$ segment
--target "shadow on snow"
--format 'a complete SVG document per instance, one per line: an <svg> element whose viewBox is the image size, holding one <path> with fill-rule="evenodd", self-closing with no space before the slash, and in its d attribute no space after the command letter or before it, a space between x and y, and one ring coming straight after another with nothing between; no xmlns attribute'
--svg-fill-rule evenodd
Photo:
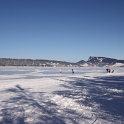
<svg viewBox="0 0 124 124"><path fill-rule="evenodd" d="M68 81L69 85L62 85L62 86L67 88L70 90L62 91L57 91L53 93L60 95L64 95L66 97L74 99L75 101L83 106L93 107L92 113L96 116L96 119L103 119L108 121L114 124L120 123L120 124L124 123L124 77L122 76L112 76L110 77L96 77L93 79L78 78L74 78L75 81L70 81L69 83ZM94 123L96 120L93 122Z"/></svg>
<svg viewBox="0 0 124 124"><path fill-rule="evenodd" d="M14 93L13 97L9 99L6 101L2 101L2 107L3 109L1 111L0 116L2 119L0 122L0 124L62 124L66 123L62 120L62 117L57 116L56 113L56 108L55 110L56 105L57 104L55 104L48 100L49 101L44 101L43 93L38 92L32 93L34 92L30 92L27 90L22 88L21 86L17 85L16 84L15 88L11 88L6 90L5 92L12 93ZM34 97L34 94L35 94L39 97L37 100L37 97Z"/></svg>
<svg viewBox="0 0 124 124"><path fill-rule="evenodd" d="M55 94L63 96L63 97L72 99L76 101L76 103L82 106L89 107L93 108L92 111L93 114L96 119L92 122L92 124L96 122L95 121L99 119L103 119L113 123L113 124L122 123L124 122L124 77L114 76L111 77L95 77L95 79L74 78L74 81L68 81L62 85L60 86L68 88L67 89L67 90L60 91L56 91L52 94ZM85 120L89 120L93 117L90 118L82 114L82 116L78 115L76 111L68 109L68 106L65 110L64 108L60 114L57 110L59 109L59 106L51 101L45 97L43 92L32 92L27 89L22 88L20 85L17 85L13 88L8 89L4 92L8 93L12 93L15 95L9 99L5 101L2 101L2 109L0 113L0 115L1 119L0 124L65 124L67 123L63 120L69 119L72 124L79 124L79 122L73 119L74 115L75 117L79 116ZM67 116L61 113L64 113L69 114L72 116Z"/></svg>

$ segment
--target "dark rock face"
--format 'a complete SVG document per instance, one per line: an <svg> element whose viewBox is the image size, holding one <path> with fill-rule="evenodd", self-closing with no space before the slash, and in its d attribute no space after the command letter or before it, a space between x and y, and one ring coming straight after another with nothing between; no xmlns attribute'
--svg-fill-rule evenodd
<svg viewBox="0 0 124 124"><path fill-rule="evenodd" d="M124 63L124 60L119 60L111 58L102 57L98 57L90 56L87 62L88 63L92 65L100 66L113 65L117 63Z"/></svg>

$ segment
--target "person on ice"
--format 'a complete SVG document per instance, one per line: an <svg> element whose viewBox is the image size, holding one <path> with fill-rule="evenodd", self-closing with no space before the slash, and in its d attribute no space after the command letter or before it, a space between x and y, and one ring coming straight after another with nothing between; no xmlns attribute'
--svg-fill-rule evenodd
<svg viewBox="0 0 124 124"><path fill-rule="evenodd" d="M62 73L62 70L60 68L60 73Z"/></svg>
<svg viewBox="0 0 124 124"><path fill-rule="evenodd" d="M106 71L110 73L111 72L109 67L108 69L107 67Z"/></svg>
<svg viewBox="0 0 124 124"><path fill-rule="evenodd" d="M72 68L72 73L73 75L74 71Z"/></svg>

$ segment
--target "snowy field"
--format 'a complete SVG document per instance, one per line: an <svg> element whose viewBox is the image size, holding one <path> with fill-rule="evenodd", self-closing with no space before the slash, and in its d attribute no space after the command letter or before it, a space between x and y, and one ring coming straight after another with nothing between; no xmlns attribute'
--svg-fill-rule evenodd
<svg viewBox="0 0 124 124"><path fill-rule="evenodd" d="M87 67L83 68L79 68L73 67L75 74L72 74L72 68L51 68L45 67L46 68L36 67L0 67L0 124L124 124L124 68L111 68L114 69L114 73L106 73L106 68L91 68ZM59 73L61 69L63 73Z"/></svg>

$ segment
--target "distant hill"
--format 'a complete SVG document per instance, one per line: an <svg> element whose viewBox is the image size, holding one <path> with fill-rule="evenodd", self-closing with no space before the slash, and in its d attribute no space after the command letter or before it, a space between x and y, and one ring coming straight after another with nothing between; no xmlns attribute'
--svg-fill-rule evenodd
<svg viewBox="0 0 124 124"><path fill-rule="evenodd" d="M68 66L66 67L71 66L77 66L77 64L76 63L72 63L63 61L47 60L43 60L37 59L38 60L26 59L18 59L4 58L0 58L0 66L35 66L50 67L64 67Z"/></svg>
<svg viewBox="0 0 124 124"><path fill-rule="evenodd" d="M83 60L80 61L76 63L76 64L81 67L88 67L89 66L87 62Z"/></svg>
<svg viewBox="0 0 124 124"><path fill-rule="evenodd" d="M111 58L102 57L98 57L90 56L87 62L89 64L87 65L96 66L102 67L105 66L113 66L117 64L117 63L121 63L121 66L124 66L124 60L119 60Z"/></svg>
<svg viewBox="0 0 124 124"><path fill-rule="evenodd" d="M34 66L49 67L95 67L93 66L98 67L112 66L119 67L124 67L124 60L119 60L111 58L102 57L98 57L90 56L88 60L88 61L81 60L81 61L74 63L63 61L50 60L36 59L37 60L29 59L18 59L4 58L0 58L0 66Z"/></svg>

